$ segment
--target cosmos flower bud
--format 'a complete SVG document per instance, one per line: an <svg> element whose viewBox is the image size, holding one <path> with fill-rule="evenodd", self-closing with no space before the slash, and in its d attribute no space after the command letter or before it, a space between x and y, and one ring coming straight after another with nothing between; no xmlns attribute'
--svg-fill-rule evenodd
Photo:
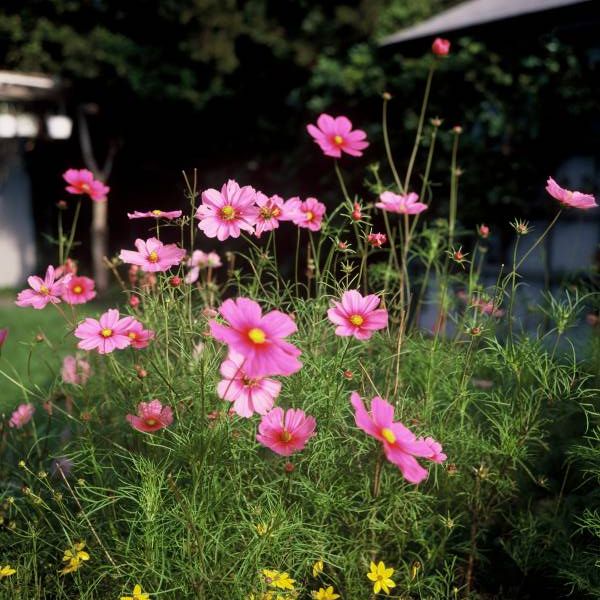
<svg viewBox="0 0 600 600"><path fill-rule="evenodd" d="M450 41L446 39L437 37L432 44L432 52L437 56L446 56L449 54L451 45Z"/></svg>

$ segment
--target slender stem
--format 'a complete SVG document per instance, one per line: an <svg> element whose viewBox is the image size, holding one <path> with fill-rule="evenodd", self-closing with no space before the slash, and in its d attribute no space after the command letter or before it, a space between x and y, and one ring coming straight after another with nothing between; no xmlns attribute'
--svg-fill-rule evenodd
<svg viewBox="0 0 600 600"><path fill-rule="evenodd" d="M70 253L74 242L74 238L75 234L80 213L81 203L79 199L76 206L70 233L68 243L64 255L64 259L69 258Z"/></svg>
<svg viewBox="0 0 600 600"><path fill-rule="evenodd" d="M387 119L387 107L389 100L388 96L384 95L382 114L383 136L387 160L399 191L402 195L404 192L404 187L403 187L394 162L389 139Z"/></svg>
<svg viewBox="0 0 600 600"><path fill-rule="evenodd" d="M518 269L533 251L544 239L555 224L562 213L562 208L560 208L556 215L542 234L538 239L532 246L524 255L520 260L514 269Z"/></svg>
<svg viewBox="0 0 600 600"><path fill-rule="evenodd" d="M448 244L450 250L454 242L454 238L457 210L458 181L457 172L457 155L459 134L455 134L452 151L451 170L451 186L450 195L449 218L449 239Z"/></svg>

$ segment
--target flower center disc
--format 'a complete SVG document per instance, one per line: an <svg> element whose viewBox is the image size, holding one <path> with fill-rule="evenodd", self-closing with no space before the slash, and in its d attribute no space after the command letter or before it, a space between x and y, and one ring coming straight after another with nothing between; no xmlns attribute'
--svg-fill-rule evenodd
<svg viewBox="0 0 600 600"><path fill-rule="evenodd" d="M135 340L137 338L137 334L134 332L130 332L129 331L128 336L131 340Z"/></svg>
<svg viewBox="0 0 600 600"><path fill-rule="evenodd" d="M72 291L76 294L80 294L83 292L83 288L79 285L75 285L77 286L74 286Z"/></svg>
<svg viewBox="0 0 600 600"><path fill-rule="evenodd" d="M350 315L349 321L355 326L360 326L364 323L364 319L361 315L355 314L351 316Z"/></svg>
<svg viewBox="0 0 600 600"><path fill-rule="evenodd" d="M49 294L49 290L47 286L43 285L41 287L40 285L39 293L43 295L47 295Z"/></svg>
<svg viewBox="0 0 600 600"><path fill-rule="evenodd" d="M150 419L146 419L146 423L148 426L152 426L156 425L157 421L153 418L148 418Z"/></svg>
<svg viewBox="0 0 600 600"><path fill-rule="evenodd" d="M221 208L221 216L226 220L231 220L235 218L235 210L232 206L228 205L227 205Z"/></svg>
<svg viewBox="0 0 600 600"><path fill-rule="evenodd" d="M333 139L335 145L339 145L338 146L343 144L343 140L342 136L338 135L335 135Z"/></svg>
<svg viewBox="0 0 600 600"><path fill-rule="evenodd" d="M285 443L291 442L292 436L288 431L284 430L281 434L280 436L280 440Z"/></svg>
<svg viewBox="0 0 600 600"><path fill-rule="evenodd" d="M248 336L251 341L256 344L261 344L265 343L266 339L266 333L261 329L257 328L253 328L248 331Z"/></svg>
<svg viewBox="0 0 600 600"><path fill-rule="evenodd" d="M396 440L396 437L392 431L388 428L384 428L380 431L382 436L389 444L394 444Z"/></svg>
<svg viewBox="0 0 600 600"><path fill-rule="evenodd" d="M156 263L158 260L158 254L154 251L153 251L149 254L148 258L149 262L154 263Z"/></svg>
<svg viewBox="0 0 600 600"><path fill-rule="evenodd" d="M158 216L159 216L163 213L161 212L163 211L156 209L152 211L151 211L153 215Z"/></svg>
<svg viewBox="0 0 600 600"><path fill-rule="evenodd" d="M111 337L113 332L112 329L108 328L103 328L100 333L102 337L107 338Z"/></svg>
<svg viewBox="0 0 600 600"><path fill-rule="evenodd" d="M307 221L312 221L314 218L314 214L312 211L308 211L304 214L306 214L306 217Z"/></svg>

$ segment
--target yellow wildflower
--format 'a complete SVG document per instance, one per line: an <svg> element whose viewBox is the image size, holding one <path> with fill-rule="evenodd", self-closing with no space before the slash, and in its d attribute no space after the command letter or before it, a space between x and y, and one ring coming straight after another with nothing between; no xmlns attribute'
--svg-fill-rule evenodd
<svg viewBox="0 0 600 600"><path fill-rule="evenodd" d="M390 589L396 586L395 582L390 578L394 572L394 568L386 568L384 562L380 561L376 566L374 562L370 562L370 571L367 575L368 579L374 582L373 589L374 593L378 594L382 589L385 594L390 594Z"/></svg>
<svg viewBox="0 0 600 600"><path fill-rule="evenodd" d="M335 600L341 597L334 592L333 586L330 586L325 589L321 588L317 591L313 591L312 594L314 600Z"/></svg>
<svg viewBox="0 0 600 600"><path fill-rule="evenodd" d="M255 525L255 527L258 534L258 535L263 536L268 532L268 528L267 524L263 523L259 523Z"/></svg>
<svg viewBox="0 0 600 600"><path fill-rule="evenodd" d="M68 563L61 571L61 574L67 574L78 570L84 561L88 561L90 558L89 554L83 550L85 547L85 542L79 542L72 548L64 551L63 561Z"/></svg>
<svg viewBox="0 0 600 600"><path fill-rule="evenodd" d="M5 565L7 566L0 566L0 580L1 580L6 577L8 577L16 573L16 570L10 567L10 565Z"/></svg>
<svg viewBox="0 0 600 600"><path fill-rule="evenodd" d="M314 564L312 568L312 573L315 578L317 577L323 572L324 568L324 564L323 560L319 560L314 563Z"/></svg>
<svg viewBox="0 0 600 600"><path fill-rule="evenodd" d="M132 596L122 596L119 600L149 600L150 598L149 594L142 591L141 585L137 584L133 588Z"/></svg>
<svg viewBox="0 0 600 600"><path fill-rule="evenodd" d="M282 573L276 570L272 570L264 569L262 572L267 581L268 585L279 589L294 590L293 585L295 580L291 579L287 573Z"/></svg>

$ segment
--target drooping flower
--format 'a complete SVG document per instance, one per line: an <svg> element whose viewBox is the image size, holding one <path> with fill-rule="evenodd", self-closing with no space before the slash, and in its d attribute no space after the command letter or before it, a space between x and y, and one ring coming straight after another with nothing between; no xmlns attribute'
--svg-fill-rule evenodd
<svg viewBox="0 0 600 600"><path fill-rule="evenodd" d="M306 415L301 409L289 409L285 411L278 406L262 417L258 430L257 439L262 445L283 456L288 456L303 449L310 438L315 435L316 421L313 417Z"/></svg>
<svg viewBox="0 0 600 600"><path fill-rule="evenodd" d="M148 218L160 219L160 218L169 220L179 218L182 214L182 210L170 211L164 211L157 209L145 212L135 211L132 213L127 213L128 218L131 220L133 219Z"/></svg>
<svg viewBox="0 0 600 600"><path fill-rule="evenodd" d="M263 232L271 231L279 227L279 222L283 220L287 220L284 213L285 209L285 202L280 196L276 195L269 197L259 191L256 194L256 204L259 210L256 221L255 232L256 237L259 239Z"/></svg>
<svg viewBox="0 0 600 600"><path fill-rule="evenodd" d="M379 248L387 242L387 236L382 233L370 233L367 237L367 241L370 245L374 247Z"/></svg>
<svg viewBox="0 0 600 600"><path fill-rule="evenodd" d="M101 354L109 353L117 349L122 349L128 347L131 343L131 338L127 335L133 319L132 317L125 317L121 318L118 309L110 309L97 320L92 318L86 318L75 330L74 335L81 340L78 344L78 348L85 350L91 350L95 349Z"/></svg>
<svg viewBox="0 0 600 600"><path fill-rule="evenodd" d="M370 571L367 575L368 579L374 582L373 587L373 593L378 594L381 590L386 594L390 594L390 589L395 587L395 583L391 578L394 572L393 568L387 568L382 560L377 565L371 561L370 566Z"/></svg>
<svg viewBox="0 0 600 600"><path fill-rule="evenodd" d="M35 407L30 403L29 403L19 405L17 409L13 412L9 421L9 427L18 429L30 422L32 418L35 411Z"/></svg>
<svg viewBox="0 0 600 600"><path fill-rule="evenodd" d="M119 600L150 600L150 596L149 593L143 592L140 584L136 584L132 592L132 596L121 596Z"/></svg>
<svg viewBox="0 0 600 600"><path fill-rule="evenodd" d="M189 284L194 283L198 280L201 269L208 268L217 268L222 266L221 260L218 254L213 251L206 253L201 250L195 250L192 255L188 260L186 264L190 269L185 277L185 282Z"/></svg>
<svg viewBox="0 0 600 600"><path fill-rule="evenodd" d="M85 385L90 376L91 368L90 364L86 360L70 355L64 358L61 373L62 379L64 383L76 385Z"/></svg>
<svg viewBox="0 0 600 600"><path fill-rule="evenodd" d="M433 452L429 444L421 439L417 440L416 436L400 422L394 422L394 408L389 402L377 396L372 399L371 406L371 413L368 413L358 393L354 392L351 395L351 403L355 410L355 424L366 433L381 442L387 459L398 467L404 476L409 482L417 484L426 478L429 473L418 462L415 457L419 457L431 459Z"/></svg>
<svg viewBox="0 0 600 600"><path fill-rule="evenodd" d="M321 588L317 591L312 591L312 596L314 600L336 600L341 597L339 594L335 593L334 589L331 585L326 588Z"/></svg>
<svg viewBox="0 0 600 600"><path fill-rule="evenodd" d="M50 265L47 268L44 279L37 276L30 276L27 281L31 289L27 289L19 292L15 305L22 307L32 306L35 309L43 309L48 303L57 304L61 302L61 296L63 292L64 286L69 280L71 276L67 275L61 278L57 278L54 267Z"/></svg>
<svg viewBox="0 0 600 600"><path fill-rule="evenodd" d="M352 130L352 123L346 116L333 117L324 113L318 117L316 126L312 124L307 125L307 130L313 139L320 147L324 154L331 157L340 158L343 152L353 156L362 156L362 151L370 145L366 140L366 133L361 130Z"/></svg>
<svg viewBox="0 0 600 600"><path fill-rule="evenodd" d="M445 56L449 54L451 45L450 41L446 39L437 37L432 44L432 51L435 55L440 56Z"/></svg>
<svg viewBox="0 0 600 600"><path fill-rule="evenodd" d="M255 205L256 191L250 186L240 187L236 181L230 179L219 191L211 188L202 193L202 204L198 207L195 217L200 220L198 227L209 238L216 238L221 241L230 237L237 238L242 230L253 233L259 210Z"/></svg>
<svg viewBox="0 0 600 600"><path fill-rule="evenodd" d="M90 555L84 550L85 546L85 542L79 542L71 548L64 551L63 562L67 562L67 565L61 570L61 574L68 574L76 571L83 566L83 562L90 560Z"/></svg>
<svg viewBox="0 0 600 600"><path fill-rule="evenodd" d="M1 566L0 564L0 580L1 580L12 575L16 573L16 569L13 568L9 565Z"/></svg>
<svg viewBox="0 0 600 600"><path fill-rule="evenodd" d="M411 215L418 214L427 209L427 205L418 201L420 196L413 192L405 195L401 195L388 191L384 191L379 197L381 201L376 203L376 207L386 211L401 214L407 214Z"/></svg>
<svg viewBox="0 0 600 600"><path fill-rule="evenodd" d="M101 182L94 179L92 172L86 169L68 169L63 175L64 180L68 183L66 191L72 194L79 195L87 194L93 201L100 202L106 201L110 188Z"/></svg>
<svg viewBox="0 0 600 600"><path fill-rule="evenodd" d="M252 378L265 376L278 375L288 376L298 371L302 365L298 360L301 351L295 346L283 339L297 331L297 326L289 316L275 309L264 315L258 303L246 298L227 299L221 306L219 312L229 326L224 325L212 320L209 323L211 334L218 340L229 345L230 349L240 354L245 358L244 369L245 373Z"/></svg>
<svg viewBox="0 0 600 600"><path fill-rule="evenodd" d="M179 247L175 244L164 244L156 238L152 237L145 241L136 238L135 245L138 251L122 250L119 257L123 262L142 267L145 272L153 272L166 271L175 265L179 264L185 255L185 250Z"/></svg>
<svg viewBox="0 0 600 600"><path fill-rule="evenodd" d="M129 338L132 347L136 349L142 349L148 346L150 341L155 337L155 332L151 330L145 329L142 323L134 319L127 329L126 334Z"/></svg>
<svg viewBox="0 0 600 600"><path fill-rule="evenodd" d="M228 358L221 364L220 371L223 378L218 384L217 391L219 397L233 403L233 409L239 416L249 418L255 413L262 415L271 410L281 390L281 383L273 379L261 377L249 377L244 370L244 357L236 352L230 352Z"/></svg>
<svg viewBox="0 0 600 600"><path fill-rule="evenodd" d="M63 287L62 298L66 303L73 305L86 303L96 297L95 284L94 280L90 278L82 276L72 276Z"/></svg>
<svg viewBox="0 0 600 600"><path fill-rule="evenodd" d="M546 191L554 198L558 200L562 204L569 207L587 210L598 206L595 197L590 194L585 194L578 191L570 191L559 186L553 178L549 177L547 181Z"/></svg>
<svg viewBox="0 0 600 600"><path fill-rule="evenodd" d="M262 573L268 585L275 588L287 590L294 590L293 584L295 583L295 580L291 579L287 573L269 569L263 569Z"/></svg>
<svg viewBox="0 0 600 600"><path fill-rule="evenodd" d="M380 298L375 295L362 296L357 290L349 290L343 294L340 302L334 302L334 306L328 310L328 319L337 326L335 331L336 335L345 337L352 336L360 340L366 340L370 338L374 331L387 327L388 321L388 312L384 309L378 309Z"/></svg>
<svg viewBox="0 0 600 600"><path fill-rule="evenodd" d="M298 198L294 198L290 199L285 203L284 207L290 220L296 225L302 228L306 228L312 231L319 231L321 228L323 217L326 211L326 206L315 198L309 197L303 202Z"/></svg>
<svg viewBox="0 0 600 600"><path fill-rule="evenodd" d="M125 418L131 425L135 429L142 432L151 433L167 427L171 425L173 421L173 416L172 409L168 406L163 406L159 400L155 399L147 403L143 402L139 403L137 416L129 414Z"/></svg>

